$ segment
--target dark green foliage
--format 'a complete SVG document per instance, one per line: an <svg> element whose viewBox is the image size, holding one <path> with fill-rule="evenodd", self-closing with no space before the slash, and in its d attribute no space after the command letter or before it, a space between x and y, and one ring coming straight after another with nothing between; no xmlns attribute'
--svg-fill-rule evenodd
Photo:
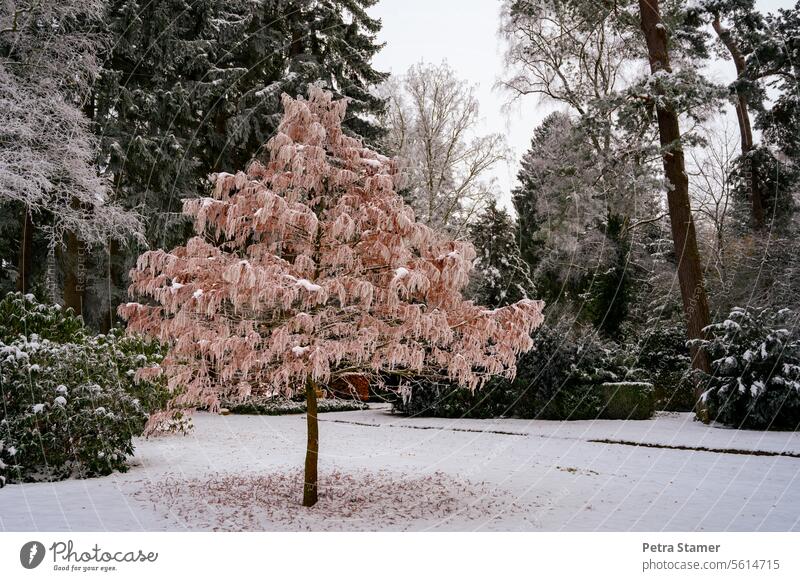
<svg viewBox="0 0 800 581"><path fill-rule="evenodd" d="M534 334L535 348L517 359L517 377L511 382L503 378L493 378L484 388L473 393L446 383L427 382L414 385L406 396L394 405L397 411L411 415L462 418L515 417L529 419L572 420L593 419L604 416L606 405L605 393L602 386L606 381L626 381L640 377L641 370L631 368L628 354L615 354L590 338L571 338L568 330L543 326ZM641 403L637 400L632 402L642 414ZM623 409L615 403L614 410Z"/></svg>
<svg viewBox="0 0 800 581"><path fill-rule="evenodd" d="M783 231L788 227L796 205L792 193L794 187L798 180L798 169L791 164L779 161L768 147L760 146L737 158L731 177L733 184L734 198L741 221L746 224L751 204L750 193L755 185L762 194L762 202L766 223L773 232Z"/></svg>
<svg viewBox="0 0 800 581"><path fill-rule="evenodd" d="M133 453L132 438L141 434L150 412L162 409L171 396L163 380L137 381L133 376L139 367L157 366L164 356L164 350L157 344L126 336L119 330L98 337L87 333L80 320L58 307L40 304L32 296L13 293L0 300L0 393L3 413L0 428L0 480L21 481L56 480L72 476L89 477L126 469L126 458Z"/></svg>
<svg viewBox="0 0 800 581"><path fill-rule="evenodd" d="M394 404L394 411L416 417L479 418L505 417L512 414L514 401L514 392L508 381L503 378L494 378L480 390L473 392L467 389L442 381L416 381L409 387L407 392L397 399Z"/></svg>
<svg viewBox="0 0 800 581"><path fill-rule="evenodd" d="M523 259L530 265L537 265L541 260L545 242L538 234L546 219L540 211L538 201L540 190L553 179L567 178L573 171L568 167L559 168L537 163L543 151L550 149L550 142L557 134L572 126L569 117L561 113L554 113L547 116L535 130L528 153L522 157L520 170L517 175L520 185L512 191L512 201L518 217L518 245Z"/></svg>
<svg viewBox="0 0 800 581"><path fill-rule="evenodd" d="M240 169L260 153L261 147L275 132L282 113L282 95L306 95L309 84L316 84L350 99L344 128L374 143L383 133L374 121L384 103L369 90L387 76L373 69L370 61L381 46L375 39L381 24L365 12L376 0L110 0L103 21L112 40L85 108L101 144L97 159L101 174L112 182L114 202L141 213L146 223L145 239L149 248L174 248L191 236L191 226L181 212L184 199L206 194L209 173ZM126 274L143 248L140 243L127 247L114 243L107 253L97 252L89 259L89 281L84 317L89 324L109 328L117 305L125 300Z"/></svg>
<svg viewBox="0 0 800 581"><path fill-rule="evenodd" d="M602 399L599 387L603 380L612 376L605 377L601 370L604 354L601 348L589 338L579 339L570 338L568 330L543 326L534 334L535 348L520 357L517 366L517 376L514 383L518 391L518 399L515 409L519 417L560 420L596 419L602 408Z"/></svg>
<svg viewBox="0 0 800 581"><path fill-rule="evenodd" d="M180 212L182 198L203 192L208 173L244 167L274 132L282 112L281 94L306 94L308 84L321 81L326 88L351 99L345 126L370 140L381 133L368 118L382 109L382 102L368 92L370 87L385 78L368 63L379 48L374 36L381 26L364 11L374 0L330 0L319 2L276 0L200 0L192 3L184 0L112 0L107 18L115 43L95 90L92 113L103 142L103 157L109 156L106 171L114 177L117 189L131 206L150 203L142 209L160 218L150 225L148 242L160 241L172 213Z"/></svg>
<svg viewBox="0 0 800 581"><path fill-rule="evenodd" d="M685 379L690 367L690 357L686 342L686 332L683 324L665 320L651 320L646 324L646 328L635 346L636 361L637 367L641 368L643 376L654 386L655 403L656 409L670 411L690 411L694 409L696 400L691 383Z"/></svg>
<svg viewBox="0 0 800 581"><path fill-rule="evenodd" d="M646 382L609 382L602 384L603 400L602 418L606 419L641 420L648 419L653 416L655 403L653 385Z"/></svg>
<svg viewBox="0 0 800 581"><path fill-rule="evenodd" d="M69 342L76 339L83 341L88 337L82 321L74 315L72 309L63 309L57 305L40 304L32 294L9 293L0 302L0 340L7 342L16 339L19 335L27 336L36 335L43 339L58 343Z"/></svg>
<svg viewBox="0 0 800 581"><path fill-rule="evenodd" d="M747 78L762 80L779 93L773 100L772 107L763 109L758 113L756 127L761 129L767 142L778 147L795 163L800 162L800 57L800 3L793 7L779 10L777 14L767 15L764 19L765 24L747 62Z"/></svg>
<svg viewBox="0 0 800 581"><path fill-rule="evenodd" d="M800 338L797 331L797 319L794 313L785 309L777 312L770 309L749 307L734 309L725 321L711 325L708 329L709 339L701 343L708 352L712 361L712 375L699 374L705 384L704 400L707 406L710 420L717 421L737 428L797 430L800 426Z"/></svg>
<svg viewBox="0 0 800 581"><path fill-rule="evenodd" d="M621 327L628 314L632 282L629 270L630 250L630 242L626 232L624 219L617 215L609 215L605 229L605 233L610 242L610 247L614 255L607 270L595 273L591 281L589 289L583 294L588 298L584 307L592 324L609 338L621 339Z"/></svg>

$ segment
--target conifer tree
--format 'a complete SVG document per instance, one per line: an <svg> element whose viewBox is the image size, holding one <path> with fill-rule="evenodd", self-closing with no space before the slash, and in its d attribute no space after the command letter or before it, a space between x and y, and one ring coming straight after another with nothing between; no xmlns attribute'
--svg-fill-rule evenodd
<svg viewBox="0 0 800 581"><path fill-rule="evenodd" d="M471 296L480 304L496 308L533 296L534 286L528 265L522 258L519 251L517 239L517 225L507 211L497 206L496 202L492 201L469 228L470 240L476 249L477 257L475 261L473 281L471 285Z"/></svg>

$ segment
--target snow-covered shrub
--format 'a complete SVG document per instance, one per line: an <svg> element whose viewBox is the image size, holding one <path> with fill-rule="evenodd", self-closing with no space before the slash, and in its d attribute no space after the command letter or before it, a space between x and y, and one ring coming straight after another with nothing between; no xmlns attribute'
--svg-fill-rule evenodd
<svg viewBox="0 0 800 581"><path fill-rule="evenodd" d="M653 384L656 409L672 411L692 411L696 402L692 382L685 380L691 364L689 351L686 345L686 331L682 324L659 320L651 322L650 326L639 338L634 348L636 357L636 365L643 370L648 381Z"/></svg>
<svg viewBox="0 0 800 581"><path fill-rule="evenodd" d="M32 294L8 293L0 302L0 339L7 340L15 338L21 335L28 336L34 335L56 342L71 342L78 336L82 337L86 334L81 320L73 314L72 308L63 310L59 305L50 305L39 303Z"/></svg>
<svg viewBox="0 0 800 581"><path fill-rule="evenodd" d="M701 374L707 386L702 398L708 408L709 419L740 428L765 429L798 429L800 425L800 339L796 328L797 315L786 309L775 312L769 308L734 308L726 320L705 328L710 338L700 342L709 353L712 369L711 375Z"/></svg>
<svg viewBox="0 0 800 581"><path fill-rule="evenodd" d="M162 379L139 381L134 378L137 368L157 366L163 356L161 347L138 338L124 336L119 331L97 336L90 335L71 311L39 303L30 295L24 296L16 293L7 295L0 303L0 392L3 414L0 425L0 481L55 480L72 476L87 477L125 469L126 456L132 453L132 437L141 434L149 413L163 406L170 396Z"/></svg>
<svg viewBox="0 0 800 581"><path fill-rule="evenodd" d="M606 379L616 379L616 374L603 372L603 365L607 354L591 338L577 339L571 337L568 330L555 327L543 326L534 335L535 348L520 357L517 363L517 376L513 384L516 392L515 415L525 418L564 420L593 419L597 417L603 406L600 384Z"/></svg>

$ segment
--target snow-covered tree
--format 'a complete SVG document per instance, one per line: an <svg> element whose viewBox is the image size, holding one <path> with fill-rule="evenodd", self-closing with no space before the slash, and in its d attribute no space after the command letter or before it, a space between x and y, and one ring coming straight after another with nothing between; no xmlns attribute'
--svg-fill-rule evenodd
<svg viewBox="0 0 800 581"><path fill-rule="evenodd" d="M517 240L517 225L507 211L497 206L492 200L469 228L469 238L476 250L477 256L474 265L474 274L469 293L478 303L492 307L500 307L534 295L534 287L529 266L521 257Z"/></svg>
<svg viewBox="0 0 800 581"><path fill-rule="evenodd" d="M615 20L614 6L585 0L505 0L502 7L500 34L506 44L506 75L499 83L516 98L528 95L534 95L565 104L580 115L588 115L590 102L611 95L626 83L626 68L632 60L641 56L641 49L632 32Z"/></svg>
<svg viewBox="0 0 800 581"><path fill-rule="evenodd" d="M402 77L392 79L381 88L387 99L387 111L383 119L388 131L383 143L387 152L399 159L404 180L401 191L406 201L414 210L418 220L437 230L446 231L456 236L465 236L468 224L487 203L494 198L494 184L490 173L506 156L507 148L504 138L498 134L479 135L479 105L474 88L459 78L447 63L436 66L421 64L412 66Z"/></svg>
<svg viewBox="0 0 800 581"><path fill-rule="evenodd" d="M303 504L314 505L317 497L318 430L316 414L317 386L355 373L380 382L383 374L442 376L475 390L493 375L513 376L517 354L532 347L530 332L541 323L542 302L527 299L492 311L461 298L476 254L469 243L447 239L420 222L394 191L399 177L395 162L364 147L361 140L342 133L347 103L313 87L308 101L284 96L285 113L277 134L267 143L268 160L252 162L245 172L215 174L213 197L186 201L185 212L194 218L197 236L172 251L155 250L142 254L132 275L131 292L145 300L119 307L129 329L157 337L171 346L162 366L172 387L183 387L174 405L201 405L217 410L221 396L245 397L255 384L265 386L273 393L293 394L305 389L308 408L308 441Z"/></svg>
<svg viewBox="0 0 800 581"><path fill-rule="evenodd" d="M141 228L136 216L109 202L106 182L98 176L94 165L96 142L81 108L83 99L98 70L97 55L105 39L95 29L102 7L100 0L67 0L56 2L27 2L4 0L0 5L0 201L5 211L19 215L21 239L17 277L20 290L28 289L32 262L33 229L43 233L51 250L63 244L66 235L68 251L79 241L89 244L105 241L109 235L124 239ZM67 274L74 272L74 265L67 264Z"/></svg>
<svg viewBox="0 0 800 581"><path fill-rule="evenodd" d="M608 219L598 225L603 234L618 230L617 260L626 252L633 227L643 222L623 206L625 201L638 200L627 188L639 181L635 177L648 175L654 161L661 157L665 169L663 181L671 220L681 290L689 323L687 328L692 337L699 337L702 329L709 321L683 163L683 147L696 137L690 132L680 133L677 119L683 115L699 122L719 100L719 89L703 77L696 64L706 51L699 28L686 24L688 17L682 2L651 2L647 5L631 0L603 4L590 0L508 0L504 5L501 32L508 43L507 62L511 74L503 83L515 95L537 94L567 105L578 115L583 132L595 150L599 189L617 194L609 198ZM648 62L651 74L642 76L637 70ZM642 218L648 220L664 218L660 210ZM654 208L646 198L633 207ZM673 70L667 46L676 65Z"/></svg>
<svg viewBox="0 0 800 581"><path fill-rule="evenodd" d="M552 299L558 296L565 284L576 284L598 263L603 264L607 244L598 226L605 219L606 207L602 194L595 186L601 173L591 147L570 118L565 113L554 113L547 117L535 132L530 149L523 155L518 176L520 184L511 194L520 222L520 246L524 257L533 267L537 284L541 284Z"/></svg>
<svg viewBox="0 0 800 581"><path fill-rule="evenodd" d="M791 188L794 177L790 168L783 168L767 144L757 144L755 137L750 112L755 109L761 126L766 129L768 140L773 141L783 132L784 123L794 115L790 111L798 109L796 95L800 86L791 71L798 68L792 55L792 44L796 42L796 32L792 32L791 20L799 21L798 8L782 11L780 15L765 15L756 9L755 0L699 0L690 7L690 12L710 23L721 46L723 56L733 61L736 77L729 87L739 127L741 152L736 173L738 191L750 207L751 223L756 230L777 225L792 211L786 191ZM767 99L766 90L768 85L781 89L784 94L778 97L772 111L764 110ZM789 111L788 118L782 115Z"/></svg>
<svg viewBox="0 0 800 581"><path fill-rule="evenodd" d="M682 104L692 95L687 89L676 93L676 87L688 88L689 84L680 81L680 71L673 71L670 60L668 31L662 18L658 0L638 0L639 23L647 47L651 74L647 84L652 88L652 94L648 96L649 107L654 110L657 119L665 179L667 183L667 204L677 263L677 271L686 322L687 334L690 340L704 339L704 329L710 321L708 302L704 282L702 264L697 244L696 234L689 195L689 189L679 117L681 109L689 108ZM695 343L692 349L692 365L706 372L710 369L707 356Z"/></svg>

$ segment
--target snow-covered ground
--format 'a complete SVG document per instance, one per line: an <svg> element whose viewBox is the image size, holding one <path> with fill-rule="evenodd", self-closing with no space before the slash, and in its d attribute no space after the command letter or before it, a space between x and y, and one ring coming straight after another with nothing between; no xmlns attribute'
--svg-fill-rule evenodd
<svg viewBox="0 0 800 581"><path fill-rule="evenodd" d="M6 486L0 490L0 531L123 530L450 530L775 531L800 530L800 433L752 432L705 426L692 420L690 414L661 414L655 420L558 422L511 420L455 420L391 416L385 409L334 413L321 415L321 501L311 510L298 506L305 439L305 416L216 416L196 414L194 434L139 440L130 472L97 479Z"/></svg>

